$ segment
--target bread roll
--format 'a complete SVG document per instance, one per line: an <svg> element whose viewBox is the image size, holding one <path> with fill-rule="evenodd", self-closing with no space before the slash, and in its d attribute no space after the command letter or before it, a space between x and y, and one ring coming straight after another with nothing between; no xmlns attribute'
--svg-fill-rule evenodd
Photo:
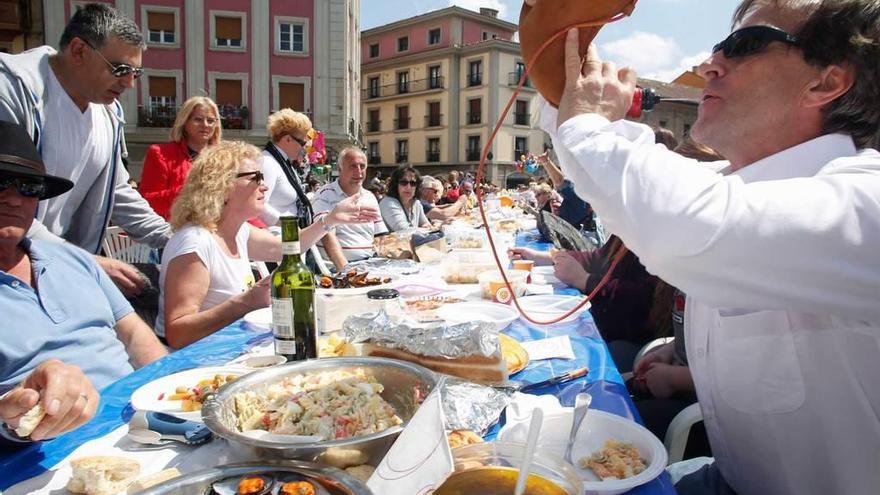
<svg viewBox="0 0 880 495"><path fill-rule="evenodd" d="M91 456L74 460L70 462L73 472L72 477L67 484L67 489L73 493L92 495L114 495L120 492L124 492L134 481L140 473L140 464L134 460L120 457L108 456Z"/></svg>
<svg viewBox="0 0 880 495"><path fill-rule="evenodd" d="M21 417L18 427L14 430L17 435L22 438L29 437L43 419L46 413L42 405L39 403Z"/></svg>

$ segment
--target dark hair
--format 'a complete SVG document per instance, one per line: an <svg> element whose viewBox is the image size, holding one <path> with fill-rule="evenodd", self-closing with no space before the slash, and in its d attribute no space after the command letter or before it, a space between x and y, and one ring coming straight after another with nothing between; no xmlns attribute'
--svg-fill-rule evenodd
<svg viewBox="0 0 880 495"><path fill-rule="evenodd" d="M654 129L655 141L656 144L662 144L666 146L670 150L674 150L678 146L678 142L674 134L671 130L665 128L659 127Z"/></svg>
<svg viewBox="0 0 880 495"><path fill-rule="evenodd" d="M788 10L803 20L795 35L800 39L804 58L807 62L820 67L839 65L851 67L854 73L853 86L843 95L831 103L826 110L823 134L843 133L851 136L859 148L880 146L880 72L880 3L875 0L822 0L817 3L797 2L793 0L743 0L734 13L733 24L738 24L752 11L765 6L771 6Z"/></svg>
<svg viewBox="0 0 880 495"><path fill-rule="evenodd" d="M403 179L406 173L412 173L415 177L417 184L415 189L418 193L421 181L421 174L413 167L408 165L406 166L402 166L395 169L390 178L388 186L387 195L400 201L398 186L401 179ZM415 199L418 200L417 193Z"/></svg>
<svg viewBox="0 0 880 495"><path fill-rule="evenodd" d="M90 3L77 10L71 18L64 30L59 43L59 48L62 50L68 46L73 39L78 37L96 49L100 49L111 36L117 36L128 44L137 46L142 49L146 48L143 36L137 24L114 8L102 3Z"/></svg>
<svg viewBox="0 0 880 495"><path fill-rule="evenodd" d="M713 149L697 142L690 138L688 138L676 147L673 151L685 157L695 159L702 162L708 162L724 160L723 156Z"/></svg>

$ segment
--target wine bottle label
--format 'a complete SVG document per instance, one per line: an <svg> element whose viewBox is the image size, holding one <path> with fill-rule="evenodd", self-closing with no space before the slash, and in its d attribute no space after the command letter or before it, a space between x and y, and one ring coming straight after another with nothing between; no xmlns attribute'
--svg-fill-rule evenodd
<svg viewBox="0 0 880 495"><path fill-rule="evenodd" d="M275 339L276 354L281 355L287 355L287 356L296 354L296 340L287 340Z"/></svg>
<svg viewBox="0 0 880 495"><path fill-rule="evenodd" d="M272 298L272 327L275 334L280 335L293 336L293 300L285 298Z"/></svg>
<svg viewBox="0 0 880 495"><path fill-rule="evenodd" d="M282 242L282 255L297 255L301 254L300 242L296 241L290 241L286 242Z"/></svg>

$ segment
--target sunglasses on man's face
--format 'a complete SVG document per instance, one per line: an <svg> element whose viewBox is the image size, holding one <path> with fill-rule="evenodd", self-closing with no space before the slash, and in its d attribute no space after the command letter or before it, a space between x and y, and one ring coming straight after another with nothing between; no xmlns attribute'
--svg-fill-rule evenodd
<svg viewBox="0 0 880 495"><path fill-rule="evenodd" d="M400 180L398 184L402 186L407 186L415 187L417 186L419 182L415 180Z"/></svg>
<svg viewBox="0 0 880 495"><path fill-rule="evenodd" d="M132 74L135 79L137 79L144 75L144 71L142 67L134 67L125 63L115 63L111 62L95 47L87 41L83 40L85 44L89 46L92 50L100 56L107 65L113 75L118 78L121 78Z"/></svg>
<svg viewBox="0 0 880 495"><path fill-rule="evenodd" d="M11 187L16 189L21 196L32 198L39 198L47 191L47 184L43 181L28 179L5 177L7 178L0 178L0 193Z"/></svg>
<svg viewBox="0 0 880 495"><path fill-rule="evenodd" d="M801 45L797 37L779 29L768 26L750 26L733 32L724 40L713 47L713 54L722 51L725 57L729 59L750 56L764 51L771 42L781 42L796 47Z"/></svg>
<svg viewBox="0 0 880 495"><path fill-rule="evenodd" d="M236 174L236 178L249 177L250 182L257 184L261 184L264 178L264 176L261 171L252 171L250 172L243 172Z"/></svg>
<svg viewBox="0 0 880 495"><path fill-rule="evenodd" d="M302 147L305 147L307 143L307 140L298 137L292 134L288 134L290 137Z"/></svg>

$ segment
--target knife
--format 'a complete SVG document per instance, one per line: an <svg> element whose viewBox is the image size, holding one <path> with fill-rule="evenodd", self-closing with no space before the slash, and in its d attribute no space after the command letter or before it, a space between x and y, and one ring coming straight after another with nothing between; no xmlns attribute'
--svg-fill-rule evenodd
<svg viewBox="0 0 880 495"><path fill-rule="evenodd" d="M545 380L525 385L518 390L523 393L553 385L564 383L585 376L589 373L589 369L586 367L582 367L550 378Z"/></svg>

